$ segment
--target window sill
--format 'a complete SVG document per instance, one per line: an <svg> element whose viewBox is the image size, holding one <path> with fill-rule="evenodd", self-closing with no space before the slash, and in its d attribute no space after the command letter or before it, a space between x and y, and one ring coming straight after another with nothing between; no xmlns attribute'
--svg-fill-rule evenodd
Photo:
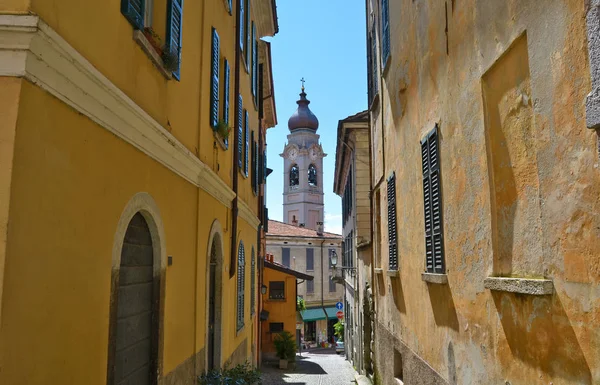
<svg viewBox="0 0 600 385"><path fill-rule="evenodd" d="M383 274L383 269L381 268L374 268L375 275L376 274Z"/></svg>
<svg viewBox="0 0 600 385"><path fill-rule="evenodd" d="M484 287L492 291L500 291L517 293L531 295L552 295L554 290L553 284L552 280L540 278L539 279L531 278L507 277L488 277L484 279Z"/></svg>
<svg viewBox="0 0 600 385"><path fill-rule="evenodd" d="M371 112L376 108L379 102L379 90L374 96L372 101L371 102L368 110Z"/></svg>
<svg viewBox="0 0 600 385"><path fill-rule="evenodd" d="M228 144L226 144L224 140L217 132L213 130L213 135L215 139L215 140L224 151L228 150Z"/></svg>
<svg viewBox="0 0 600 385"><path fill-rule="evenodd" d="M383 77L386 78L389 71L391 59L391 51L386 61L383 65L382 74Z"/></svg>
<svg viewBox="0 0 600 385"><path fill-rule="evenodd" d="M245 325L243 325L238 329L237 329L236 333L236 337L238 336L244 331Z"/></svg>
<svg viewBox="0 0 600 385"><path fill-rule="evenodd" d="M286 299L284 298L269 298L268 301L271 302L286 302Z"/></svg>
<svg viewBox="0 0 600 385"><path fill-rule="evenodd" d="M388 270L387 272L386 270L386 275L390 277L399 277L399 270Z"/></svg>
<svg viewBox="0 0 600 385"><path fill-rule="evenodd" d="M448 279L446 274L439 274L429 273L423 272L421 275L423 281L428 283L444 285L448 284Z"/></svg>
<svg viewBox="0 0 600 385"><path fill-rule="evenodd" d="M172 74L165 69L161 58L152 45L141 30L134 30L133 37L134 41L141 47L144 52L150 59L162 75L168 80L172 80Z"/></svg>

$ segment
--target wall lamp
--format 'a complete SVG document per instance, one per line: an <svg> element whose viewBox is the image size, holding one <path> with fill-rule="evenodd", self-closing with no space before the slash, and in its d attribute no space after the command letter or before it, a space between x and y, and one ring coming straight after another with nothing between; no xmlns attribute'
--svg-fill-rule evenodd
<svg viewBox="0 0 600 385"><path fill-rule="evenodd" d="M334 270L335 268L336 270L337 261L338 257L336 252L337 251L333 250L331 252L331 264ZM349 270L353 272L356 271L356 267L346 266L340 266L339 269L344 270Z"/></svg>
<svg viewBox="0 0 600 385"><path fill-rule="evenodd" d="M267 286L263 284L261 287L261 292L263 295L267 293Z"/></svg>

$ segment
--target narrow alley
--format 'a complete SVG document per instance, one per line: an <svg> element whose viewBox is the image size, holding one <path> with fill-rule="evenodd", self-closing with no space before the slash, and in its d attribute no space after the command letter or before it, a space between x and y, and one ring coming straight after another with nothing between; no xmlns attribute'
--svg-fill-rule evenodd
<svg viewBox="0 0 600 385"><path fill-rule="evenodd" d="M289 384L298 385L344 385L352 383L355 379L356 372L349 361L346 360L343 354L336 354L333 349L318 349L308 352L304 352L296 355L296 369L278 369L276 361L270 361L263 364L262 371L262 377L263 385Z"/></svg>

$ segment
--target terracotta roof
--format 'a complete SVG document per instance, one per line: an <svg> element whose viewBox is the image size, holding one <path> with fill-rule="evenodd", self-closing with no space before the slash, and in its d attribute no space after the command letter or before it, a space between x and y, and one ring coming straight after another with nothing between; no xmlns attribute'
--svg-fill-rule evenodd
<svg viewBox="0 0 600 385"><path fill-rule="evenodd" d="M279 271L284 273L289 274L301 279L312 281L314 278L313 276L302 273L275 262L271 262L266 260L264 262L264 266L273 270Z"/></svg>
<svg viewBox="0 0 600 385"><path fill-rule="evenodd" d="M343 237L339 234L324 232L322 236L318 235L316 231L308 228L304 228L296 226L273 220L269 220L267 236L282 236L293 237L330 238L337 238L341 239Z"/></svg>

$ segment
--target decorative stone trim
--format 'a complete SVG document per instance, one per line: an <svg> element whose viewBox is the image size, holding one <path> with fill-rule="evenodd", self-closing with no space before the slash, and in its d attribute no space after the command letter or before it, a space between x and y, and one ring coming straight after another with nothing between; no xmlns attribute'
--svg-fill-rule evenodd
<svg viewBox="0 0 600 385"><path fill-rule="evenodd" d="M591 76L592 90L586 98L586 124L588 128L593 129L600 128L600 0L590 0L586 15L588 50Z"/></svg>
<svg viewBox="0 0 600 385"><path fill-rule="evenodd" d="M399 271L397 270L388 270L387 272L386 270L386 275L390 277L399 277Z"/></svg>
<svg viewBox="0 0 600 385"><path fill-rule="evenodd" d="M151 60L155 66L164 77L168 80L172 80L172 74L164 68L163 61L146 37L142 31L138 30L134 30L133 38Z"/></svg>
<svg viewBox="0 0 600 385"><path fill-rule="evenodd" d="M552 280L546 279L520 278L512 277L487 277L484 281L484 287L493 291L502 291L532 295L553 295L554 288Z"/></svg>
<svg viewBox="0 0 600 385"><path fill-rule="evenodd" d="M0 15L0 76L22 77L42 88L96 123L135 147L189 182L202 189L229 208L235 193L213 170L202 162L176 138L116 86L71 46L55 31L37 16L25 15Z"/></svg>
<svg viewBox="0 0 600 385"><path fill-rule="evenodd" d="M255 229L257 229L261 222L260 222L259 218L255 216L255 215L250 208L246 203L240 200L238 202L239 216L245 221L249 224Z"/></svg>
<svg viewBox="0 0 600 385"><path fill-rule="evenodd" d="M448 284L448 279L446 274L438 274L422 272L421 277L423 281L428 283L444 285Z"/></svg>

